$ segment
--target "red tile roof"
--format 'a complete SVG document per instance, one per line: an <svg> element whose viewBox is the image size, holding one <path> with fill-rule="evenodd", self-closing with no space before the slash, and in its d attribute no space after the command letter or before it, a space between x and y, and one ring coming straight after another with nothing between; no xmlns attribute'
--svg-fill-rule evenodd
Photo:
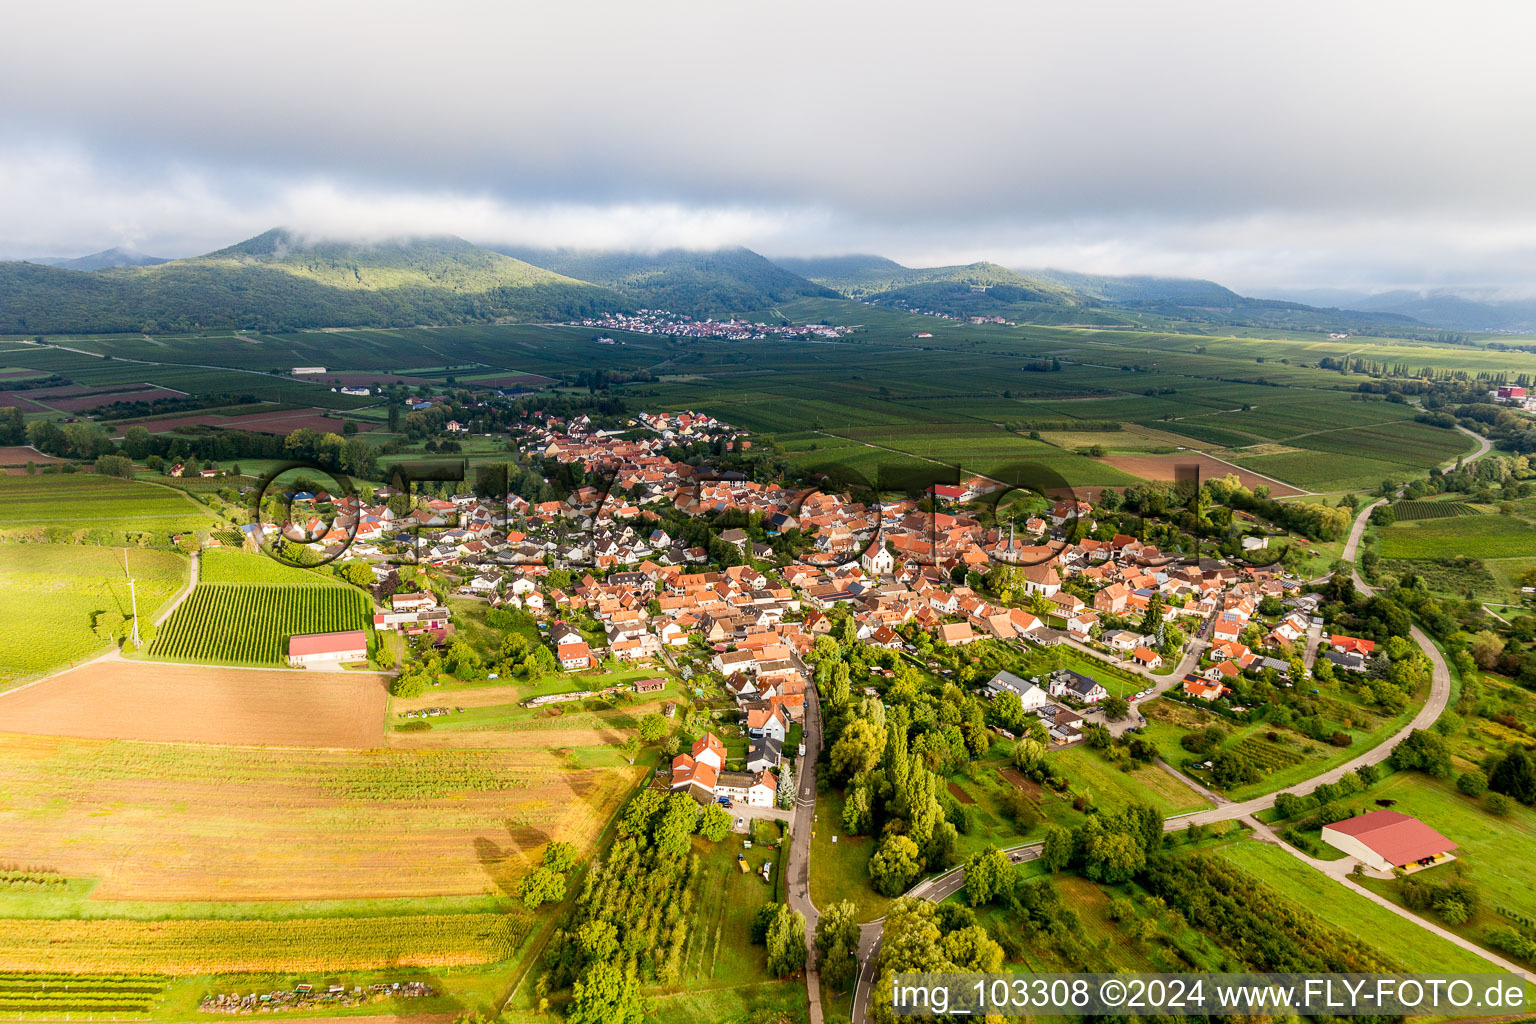
<svg viewBox="0 0 1536 1024"><path fill-rule="evenodd" d="M1457 845L1421 821L1395 811L1382 809L1324 826L1330 830L1353 837L1393 865L1406 865L1456 849Z"/></svg>
<svg viewBox="0 0 1536 1024"><path fill-rule="evenodd" d="M289 641L288 652L290 656L298 656L331 653L347 653L367 649L367 639L364 631L344 631L328 633L292 636Z"/></svg>

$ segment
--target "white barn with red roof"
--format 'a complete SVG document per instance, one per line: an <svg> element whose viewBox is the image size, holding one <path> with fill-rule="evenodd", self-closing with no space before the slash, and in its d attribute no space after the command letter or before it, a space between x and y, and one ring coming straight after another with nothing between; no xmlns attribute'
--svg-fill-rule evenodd
<svg viewBox="0 0 1536 1024"><path fill-rule="evenodd" d="M288 660L291 667L302 667L315 664L332 664L347 661L367 660L368 644L366 633L360 630L317 634L296 635L289 638Z"/></svg>
<svg viewBox="0 0 1536 1024"><path fill-rule="evenodd" d="M1458 845L1417 819L1395 811L1382 809L1333 823L1320 830L1323 841L1378 871L1389 871L1394 868L1413 870L1444 862Z"/></svg>

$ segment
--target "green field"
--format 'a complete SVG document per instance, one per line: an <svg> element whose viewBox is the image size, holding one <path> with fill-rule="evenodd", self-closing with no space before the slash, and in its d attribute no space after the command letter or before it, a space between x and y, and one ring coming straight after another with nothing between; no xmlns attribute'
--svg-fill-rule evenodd
<svg viewBox="0 0 1536 1024"><path fill-rule="evenodd" d="M200 583L192 595L171 616L148 651L153 659L228 664L275 665L286 664L287 641L292 635L369 629L371 622L371 601L361 591L339 587L311 587L291 585Z"/></svg>
<svg viewBox="0 0 1536 1024"><path fill-rule="evenodd" d="M1530 556L1536 552L1536 527L1521 517L1496 515L1421 520L1397 523L1377 530L1383 559L1431 559L1453 554L1475 558L1492 559Z"/></svg>
<svg viewBox="0 0 1536 1024"><path fill-rule="evenodd" d="M229 548L212 548L202 552L199 557L199 583L258 584L347 587L346 583L331 576L328 569L315 570L292 566L263 554L251 553Z"/></svg>
<svg viewBox="0 0 1536 1024"><path fill-rule="evenodd" d="M123 565L134 575L140 620L146 623L187 583L187 558L175 552L76 545L0 544L0 615L8 626L0 640L0 688L83 661L107 649L121 634L131 614L130 592Z"/></svg>
<svg viewBox="0 0 1536 1024"><path fill-rule="evenodd" d="M1403 962L1411 971L1430 972L1462 971L1481 972L1493 969L1483 958L1414 926L1305 864L1277 846L1248 839L1220 848L1220 854L1304 906L1312 907L1334 925L1377 946ZM1399 940L1387 943L1381 940L1389 935Z"/></svg>
<svg viewBox="0 0 1536 1024"><path fill-rule="evenodd" d="M51 540L83 539L91 543L122 536L125 532L140 531L162 535L215 525L211 513L182 493L170 488L84 473L25 476L0 476L0 534L46 537Z"/></svg>

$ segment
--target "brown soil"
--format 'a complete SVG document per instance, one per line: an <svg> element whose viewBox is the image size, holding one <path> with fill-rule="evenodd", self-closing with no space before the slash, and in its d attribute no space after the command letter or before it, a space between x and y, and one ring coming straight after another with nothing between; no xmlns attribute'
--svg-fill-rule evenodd
<svg viewBox="0 0 1536 1024"><path fill-rule="evenodd" d="M83 666L39 684L0 697L0 728L7 732L91 738L301 747L371 748L383 745L386 692L383 677L369 673L321 673L251 670L108 661Z"/></svg>
<svg viewBox="0 0 1536 1024"><path fill-rule="evenodd" d="M948 781L947 784L948 791L958 800L963 804L974 804L976 801L969 793L953 781Z"/></svg>
<svg viewBox="0 0 1536 1024"><path fill-rule="evenodd" d="M999 770L999 774L1009 783L1034 802L1039 803L1046 794L1044 790L1034 781L1026 777L1015 768L1007 767Z"/></svg>
<svg viewBox="0 0 1536 1024"><path fill-rule="evenodd" d="M1243 483L1251 489L1260 486L1268 486L1272 497L1299 495L1306 492L1292 486L1259 475L1207 455L1195 451L1165 456L1106 456L1098 461L1147 480L1171 482L1175 480L1175 466L1197 465L1201 481L1235 473Z"/></svg>

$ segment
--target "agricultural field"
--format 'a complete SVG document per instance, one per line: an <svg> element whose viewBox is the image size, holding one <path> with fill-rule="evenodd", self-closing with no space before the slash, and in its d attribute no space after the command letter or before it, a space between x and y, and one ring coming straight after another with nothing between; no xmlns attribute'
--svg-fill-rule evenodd
<svg viewBox="0 0 1536 1024"><path fill-rule="evenodd" d="M523 939L530 921L527 914L503 913L280 920L175 920L152 922L113 920L0 920L0 971L80 971L92 973L154 972L165 975L347 971L390 965L405 967L459 967L508 959Z"/></svg>
<svg viewBox="0 0 1536 1024"><path fill-rule="evenodd" d="M1529 557L1536 553L1536 525L1519 516L1486 515L1400 522L1376 530L1382 559L1433 559L1452 554L1481 559Z"/></svg>
<svg viewBox="0 0 1536 1024"><path fill-rule="evenodd" d="M134 577L140 618L145 624L187 584L187 561L184 555L169 551L66 545L0 543L0 615L8 626L0 640L0 689L87 659L106 651L122 634L132 614L128 580L124 573L124 557Z"/></svg>
<svg viewBox="0 0 1536 1024"><path fill-rule="evenodd" d="M72 879L95 879L91 900L214 901L348 900L506 895L538 859L549 840L570 840L585 855L644 770L633 766L574 770L548 752L488 750L417 751L292 749L110 741L11 734L0 746L0 862L45 868Z"/></svg>
<svg viewBox="0 0 1536 1024"><path fill-rule="evenodd" d="M372 601L360 591L345 587L316 587L281 584L200 583L191 596L172 614L149 649L149 657L162 660L257 665L286 665L288 639L293 635L370 629Z"/></svg>
<svg viewBox="0 0 1536 1024"><path fill-rule="evenodd" d="M386 679L369 673L299 673L105 661L76 668L40 684L0 697L0 717L7 732L90 738L299 747L372 748L383 745Z"/></svg>
<svg viewBox="0 0 1536 1024"><path fill-rule="evenodd" d="M1438 519L1481 514L1482 510L1465 502L1452 500L1407 500L1395 502L1391 507L1397 521L1416 521L1430 519Z"/></svg>
<svg viewBox="0 0 1536 1024"><path fill-rule="evenodd" d="M76 538L97 544L130 533L144 533L167 539L171 533L215 526L213 514L184 494L171 488L85 473L0 476L0 508L5 509L0 535L66 541Z"/></svg>
<svg viewBox="0 0 1536 1024"><path fill-rule="evenodd" d="M67 973L31 971L0 972L0 1014L86 1016L97 1014L129 1014L141 1017L162 1002L167 979L158 975Z"/></svg>
<svg viewBox="0 0 1536 1024"><path fill-rule="evenodd" d="M348 587L346 583L330 576L329 567L320 570L301 568L281 562L264 554L247 552L228 548L212 548L202 552L199 557L199 583L255 584Z"/></svg>

